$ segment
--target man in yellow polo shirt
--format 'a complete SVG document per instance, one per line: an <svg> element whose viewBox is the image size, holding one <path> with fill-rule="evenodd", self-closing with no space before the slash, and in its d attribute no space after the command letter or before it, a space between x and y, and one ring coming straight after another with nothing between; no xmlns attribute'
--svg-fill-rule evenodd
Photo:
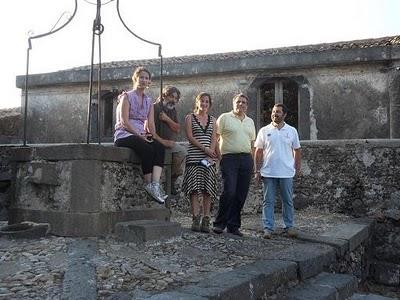
<svg viewBox="0 0 400 300"><path fill-rule="evenodd" d="M220 167L223 181L223 191L220 197L218 212L214 224L213 231L216 233L222 233L226 227L227 232L239 236L244 235L240 232L241 222L241 212L247 196L253 171L252 146L256 136L255 128L253 120L246 115L249 100L247 96L243 94L234 95L233 102L233 111L224 113L217 119L217 132L219 136Z"/></svg>

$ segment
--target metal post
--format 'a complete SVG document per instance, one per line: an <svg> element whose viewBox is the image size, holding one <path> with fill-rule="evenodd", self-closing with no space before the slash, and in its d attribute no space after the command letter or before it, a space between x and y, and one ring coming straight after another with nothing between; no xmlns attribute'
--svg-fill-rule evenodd
<svg viewBox="0 0 400 300"><path fill-rule="evenodd" d="M101 87L101 50L100 35L104 32L104 27L101 23L101 16L100 12L101 6L101 0L97 0L97 4L96 17L93 23L92 34L91 62L90 68L89 83L89 98L88 102L87 123L87 144L91 143L90 142L90 133L91 111L92 102L93 82L94 56L95 40L95 35L98 35L99 39L99 52L98 75L98 104L97 123L98 141L100 145L100 109Z"/></svg>
<svg viewBox="0 0 400 300"><path fill-rule="evenodd" d="M29 68L29 61L31 46L31 41L29 37L28 42L27 55L26 66L25 85L25 94L24 111L24 115L23 134L23 146L26 146L27 144L27 117L28 97L28 88Z"/></svg>
<svg viewBox="0 0 400 300"><path fill-rule="evenodd" d="M124 26L132 35L141 40L147 43L158 46L159 47L159 51L158 54L160 58L160 96L162 95L163 83L163 60L161 52L162 48L162 45L158 43L152 42L141 37L133 32L126 24L122 18L119 8L119 0L117 0L117 11L119 18L121 22Z"/></svg>

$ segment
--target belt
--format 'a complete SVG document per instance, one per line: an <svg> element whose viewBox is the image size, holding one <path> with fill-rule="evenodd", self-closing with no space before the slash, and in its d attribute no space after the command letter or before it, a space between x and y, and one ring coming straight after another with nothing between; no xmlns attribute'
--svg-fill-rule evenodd
<svg viewBox="0 0 400 300"><path fill-rule="evenodd" d="M251 153L248 153L243 152L239 153L230 153L224 154L221 156L244 156L251 155Z"/></svg>

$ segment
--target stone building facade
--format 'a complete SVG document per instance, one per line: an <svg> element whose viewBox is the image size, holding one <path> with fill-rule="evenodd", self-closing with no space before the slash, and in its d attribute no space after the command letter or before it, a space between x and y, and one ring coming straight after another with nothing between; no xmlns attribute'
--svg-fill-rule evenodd
<svg viewBox="0 0 400 300"><path fill-rule="evenodd" d="M367 139L400 138L400 36L384 38L282 48L204 55L164 58L164 85L169 84L176 85L183 93L178 108L182 122L185 115L192 110L195 96L202 91L209 92L213 98L212 114L216 116L231 109L233 95L238 92L247 93L250 97L249 115L254 119L258 129L269 122L270 109L274 103L283 102L290 108L290 117L287 122L297 127L302 140ZM89 66L44 74L35 74L30 76L27 136L30 143L86 142ZM102 64L102 90L100 100L100 123L103 140L111 140L113 126L116 95L123 89L130 89L132 70L140 64L149 68L153 75L153 84L149 92L155 99L159 93L159 62L156 58L148 60L124 61ZM24 76L17 76L17 87L21 88L24 96ZM92 111L93 115L97 112L97 101L95 98ZM97 118L93 116L92 129L97 127Z"/></svg>
<svg viewBox="0 0 400 300"><path fill-rule="evenodd" d="M239 91L250 95L249 115L255 120L257 130L269 121L270 109L274 103L284 102L290 109L289 123L298 129L304 150L303 175L296 184L296 207L300 208L312 205L360 217L368 216L377 220L377 233L375 239L372 273L377 281L398 286L400 281L399 241L400 199L398 185L399 180L400 96L400 36L377 39L207 55L166 58L164 68L164 85L174 84L182 91L182 98L178 105L181 121L192 109L195 96L202 91L210 92L213 99L212 114L216 117L232 108L232 96ZM29 143L78 143L86 141L89 66L30 76L27 135ZM93 134L98 123L100 124L103 141L110 141L112 137L116 97L121 90L130 89L132 71L136 66L145 65L153 74L153 84L149 92L155 98L159 92L159 60L141 60L108 63L103 65L102 85L99 122L93 117L91 126ZM259 210L260 189L252 186L252 192L244 210L251 212ZM12 177L9 173L10 167L4 163L1 191L8 191ZM18 76L17 85L24 95L24 76ZM381 279L382 270L397 276ZM93 116L98 109L97 96L94 95ZM3 149L4 156L8 155L8 148Z"/></svg>

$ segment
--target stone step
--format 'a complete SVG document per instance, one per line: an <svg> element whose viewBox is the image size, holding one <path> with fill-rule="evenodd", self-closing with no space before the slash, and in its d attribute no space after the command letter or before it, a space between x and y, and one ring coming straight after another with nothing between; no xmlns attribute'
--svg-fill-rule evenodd
<svg viewBox="0 0 400 300"><path fill-rule="evenodd" d="M355 249L370 236L372 231L373 221L368 219L360 219L358 223L341 224L335 227L330 231L326 232L321 235L323 237L327 237L331 238L344 240L348 242L349 251L353 251Z"/></svg>
<svg viewBox="0 0 400 300"><path fill-rule="evenodd" d="M356 293L349 299L354 300L395 300L398 298L391 298L378 295L374 294L360 294Z"/></svg>
<svg viewBox="0 0 400 300"><path fill-rule="evenodd" d="M334 249L328 245L310 244L296 244L281 251L275 254L275 260L258 260L257 262L239 267L231 271L215 274L208 277L195 284L187 285L176 290L162 293L148 298L152 300L165 299L259 299L263 297L269 298L284 294L288 287L298 283L299 280L304 280L320 274L324 268L330 265L336 261ZM346 275L342 275L352 278L352 276Z"/></svg>
<svg viewBox="0 0 400 300"><path fill-rule="evenodd" d="M238 267L231 271L215 274L208 277L195 284L187 285L174 291L166 292L146 298L151 300L172 299L241 299L259 299L264 296L275 293L278 288L291 282L297 282L297 263L278 260L261 260L254 263Z"/></svg>
<svg viewBox="0 0 400 300"><path fill-rule="evenodd" d="M360 244L364 242L368 239L370 235L374 224L373 220L369 219L361 219L354 223L341 224L332 228L331 230L318 235L314 235L306 233L300 232L299 233L298 239L305 241L324 244L330 245L336 249L336 253L340 256L343 256L346 252L351 251L357 248Z"/></svg>
<svg viewBox="0 0 400 300"><path fill-rule="evenodd" d="M274 258L279 260L290 261L297 263L299 279L304 280L311 278L326 270L331 265L335 263L337 258L336 257L334 248L328 245L316 244L296 244L291 246L287 247L278 253L276 253Z"/></svg>
<svg viewBox="0 0 400 300"><path fill-rule="evenodd" d="M155 220L138 220L136 221L120 222L115 225L115 233L118 239L123 241L139 243L143 243L149 241L159 240L173 238L181 235L182 231L181 225L176 222L165 221Z"/></svg>
<svg viewBox="0 0 400 300"><path fill-rule="evenodd" d="M322 272L315 277L307 280L290 290L285 299L288 300L331 300L348 299L357 289L357 280L354 276L346 274L335 274Z"/></svg>

